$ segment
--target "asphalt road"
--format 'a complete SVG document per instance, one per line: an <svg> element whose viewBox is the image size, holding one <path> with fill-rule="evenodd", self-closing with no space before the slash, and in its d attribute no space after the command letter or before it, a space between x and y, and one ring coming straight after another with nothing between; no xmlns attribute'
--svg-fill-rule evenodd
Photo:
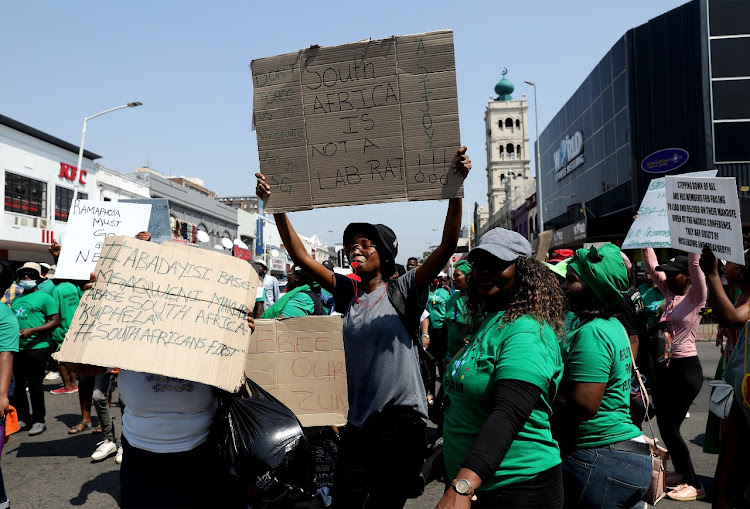
<svg viewBox="0 0 750 509"><path fill-rule="evenodd" d="M67 430L80 420L77 395L50 395L48 391L45 396L47 411L47 432L32 438L25 431L13 435L3 451L1 464L8 494L14 509L61 508L75 506L90 508L104 508L117 507L119 498L119 468L112 457L94 464L90 457L102 435L89 432L78 435L68 435ZM691 416L682 427L682 433L688 443L695 467L709 495L705 501L682 503L665 500L659 503L660 508L706 508L710 505L712 480L718 456L703 453L702 448L708 411L708 388L706 383L690 411ZM712 342L698 342L698 351L706 378L713 376L719 357L719 351ZM443 491L442 486L432 482L421 497L408 502L407 507L413 509L434 508ZM201 479L201 472L185 472L186 486ZM113 413L118 436L121 430L121 417L113 402ZM55 383L46 383L47 391L60 386ZM97 421L94 413L92 420Z"/></svg>

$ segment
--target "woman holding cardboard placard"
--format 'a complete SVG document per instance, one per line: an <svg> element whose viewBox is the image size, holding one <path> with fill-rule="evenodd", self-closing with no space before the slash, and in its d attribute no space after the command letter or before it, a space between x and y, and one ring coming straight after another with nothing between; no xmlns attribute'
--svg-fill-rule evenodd
<svg viewBox="0 0 750 509"><path fill-rule="evenodd" d="M336 274L309 256L285 213L274 214L275 221L283 242L295 264L334 296L337 311L344 313L343 332L346 360L349 406L348 422L342 433L332 501L339 507L402 507L420 471L424 459L427 400L420 374L418 356L411 328L416 330L426 303L429 285L454 253L461 225L462 199L454 198L450 200L441 243L422 265L387 284L394 272L398 243L394 232L384 224L352 223L345 229L343 237L344 249L354 271L355 279ZM457 151L452 167L455 173L465 178L472 167L463 147ZM271 187L262 174L257 173L256 195L265 202L271 194Z"/></svg>

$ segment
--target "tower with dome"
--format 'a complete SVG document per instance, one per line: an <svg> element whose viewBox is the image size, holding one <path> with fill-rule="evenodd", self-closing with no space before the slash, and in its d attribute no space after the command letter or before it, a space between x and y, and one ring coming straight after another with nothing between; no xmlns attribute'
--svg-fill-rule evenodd
<svg viewBox="0 0 750 509"><path fill-rule="evenodd" d="M535 190L535 181L530 175L530 159L533 155L529 143L528 106L525 94L518 100L513 100L514 85L507 77L507 69L503 69L500 80L494 87L495 95L491 96L485 112L486 135L487 181L488 208L484 225L479 219L477 237L490 229L498 226L518 231L528 237L535 232L535 222L536 207L530 207Z"/></svg>

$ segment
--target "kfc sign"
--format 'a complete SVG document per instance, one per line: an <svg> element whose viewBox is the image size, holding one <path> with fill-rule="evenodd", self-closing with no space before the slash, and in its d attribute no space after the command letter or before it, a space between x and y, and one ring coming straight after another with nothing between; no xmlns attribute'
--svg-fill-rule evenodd
<svg viewBox="0 0 750 509"><path fill-rule="evenodd" d="M85 185L87 183L84 179L87 175L87 170L81 170L79 174L78 169L74 166L63 163L60 163L61 167L59 177L64 178L72 182L75 182L78 173L78 178L81 185Z"/></svg>

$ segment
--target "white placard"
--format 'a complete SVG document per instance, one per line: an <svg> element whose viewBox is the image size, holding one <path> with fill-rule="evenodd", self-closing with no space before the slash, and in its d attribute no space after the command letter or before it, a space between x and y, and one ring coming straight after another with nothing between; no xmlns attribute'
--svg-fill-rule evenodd
<svg viewBox="0 0 750 509"><path fill-rule="evenodd" d="M633 223L622 245L622 249L630 249L671 247L671 238L669 230L665 184L665 177L651 180L648 190L644 196L638 211L638 217ZM710 170L685 174L684 177L714 177L718 171Z"/></svg>
<svg viewBox="0 0 750 509"><path fill-rule="evenodd" d="M127 236L132 237L148 228L152 205L115 202L103 202L83 200L77 200L72 204L56 272L54 277L61 279L89 280L90 274L95 268L106 237L113 236Z"/></svg>
<svg viewBox="0 0 750 509"><path fill-rule="evenodd" d="M693 178L683 175L666 177L666 185L668 218L672 247L691 253L701 253L704 245L709 247L718 258L744 265L743 242L739 203L735 178Z"/></svg>

